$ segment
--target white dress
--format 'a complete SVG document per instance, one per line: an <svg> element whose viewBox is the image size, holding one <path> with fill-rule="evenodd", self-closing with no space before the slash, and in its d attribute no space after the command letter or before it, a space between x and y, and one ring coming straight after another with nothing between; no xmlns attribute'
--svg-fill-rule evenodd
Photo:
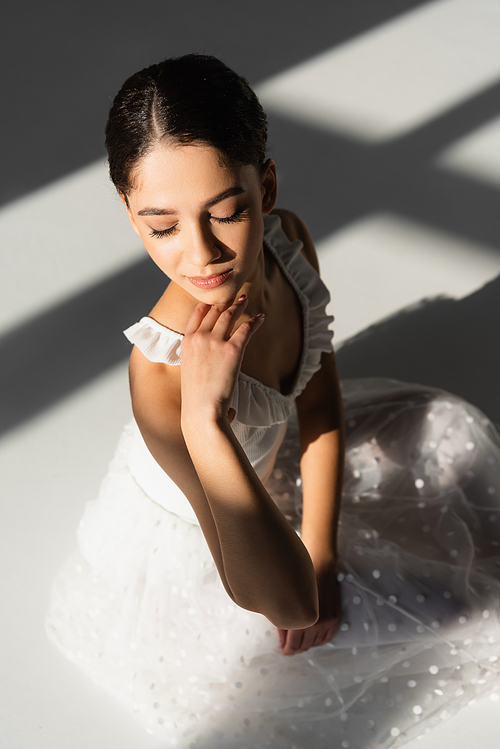
<svg viewBox="0 0 500 749"><path fill-rule="evenodd" d="M339 580L341 584L342 614L340 630L330 644L287 658L280 653L277 630L264 616L240 608L227 596L190 503L149 454L135 423L126 426L97 500L89 502L78 530L78 548L55 579L47 626L49 637L97 683L126 703L147 731L182 749L294 749L365 749L402 745L447 718L481 694L500 695L499 667L500 645L500 439L488 419L474 407L440 390L388 380L367 379L342 383L347 429L346 471L339 531ZM304 326L304 352L293 393L287 397L242 374L235 395L233 429L276 503L300 535L301 498L295 399L319 365L321 351L331 350L326 288L300 252L301 243L287 240L278 217L265 217L265 249L272 253L301 300ZM145 317L125 333L151 360L179 364L181 336Z"/></svg>

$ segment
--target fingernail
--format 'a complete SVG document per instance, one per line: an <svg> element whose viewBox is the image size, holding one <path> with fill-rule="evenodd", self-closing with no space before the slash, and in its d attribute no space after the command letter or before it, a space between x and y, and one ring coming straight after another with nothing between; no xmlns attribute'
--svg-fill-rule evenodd
<svg viewBox="0 0 500 749"><path fill-rule="evenodd" d="M256 315L256 317L261 318L265 318L265 313L260 313Z"/></svg>
<svg viewBox="0 0 500 749"><path fill-rule="evenodd" d="M245 295L241 295L238 299L239 303L240 302L246 299L248 297Z"/></svg>

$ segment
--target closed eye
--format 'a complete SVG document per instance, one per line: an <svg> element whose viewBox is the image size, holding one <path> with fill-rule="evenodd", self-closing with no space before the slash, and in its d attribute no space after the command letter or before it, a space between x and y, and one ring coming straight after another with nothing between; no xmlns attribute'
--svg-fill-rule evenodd
<svg viewBox="0 0 500 749"><path fill-rule="evenodd" d="M222 217L220 218L215 216L211 216L212 219L219 223L233 223L243 220L245 211L242 209L227 217Z"/></svg>
<svg viewBox="0 0 500 749"><path fill-rule="evenodd" d="M154 238L162 238L170 235L173 234L177 227L177 223L173 226L163 230L159 230L151 229L150 235Z"/></svg>
<svg viewBox="0 0 500 749"><path fill-rule="evenodd" d="M221 217L211 216L209 217L218 223L225 224L235 223L243 220L246 210L242 209L227 217ZM154 238L159 239L172 235L178 229L178 224L174 224L173 226L163 230L156 230L151 227L150 236Z"/></svg>

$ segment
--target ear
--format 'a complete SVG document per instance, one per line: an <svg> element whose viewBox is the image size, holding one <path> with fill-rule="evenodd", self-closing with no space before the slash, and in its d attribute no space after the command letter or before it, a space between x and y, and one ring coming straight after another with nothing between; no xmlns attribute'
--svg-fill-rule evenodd
<svg viewBox="0 0 500 749"><path fill-rule="evenodd" d="M139 235L139 231L136 223L130 208L128 201L126 197L123 193L120 193L120 195L121 199L125 206L129 220L131 224L134 231Z"/></svg>
<svg viewBox="0 0 500 749"><path fill-rule="evenodd" d="M272 159L268 159L264 166L262 178L262 213L266 214L270 213L276 204L277 194L277 180L276 167L275 163Z"/></svg>

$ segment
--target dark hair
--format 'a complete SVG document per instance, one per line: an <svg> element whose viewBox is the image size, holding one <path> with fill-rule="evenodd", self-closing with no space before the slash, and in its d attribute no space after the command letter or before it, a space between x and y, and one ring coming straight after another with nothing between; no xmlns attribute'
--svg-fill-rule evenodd
<svg viewBox="0 0 500 749"><path fill-rule="evenodd" d="M215 147L219 152L222 163L237 166L253 165L260 171L265 161L267 133L266 116L255 94L246 80L213 56L191 54L176 58L171 58L141 70L126 81L115 98L110 111L105 131L110 177L118 191L125 196L133 189L133 170L139 159L149 152L160 139L167 139L184 144L198 142Z"/></svg>

